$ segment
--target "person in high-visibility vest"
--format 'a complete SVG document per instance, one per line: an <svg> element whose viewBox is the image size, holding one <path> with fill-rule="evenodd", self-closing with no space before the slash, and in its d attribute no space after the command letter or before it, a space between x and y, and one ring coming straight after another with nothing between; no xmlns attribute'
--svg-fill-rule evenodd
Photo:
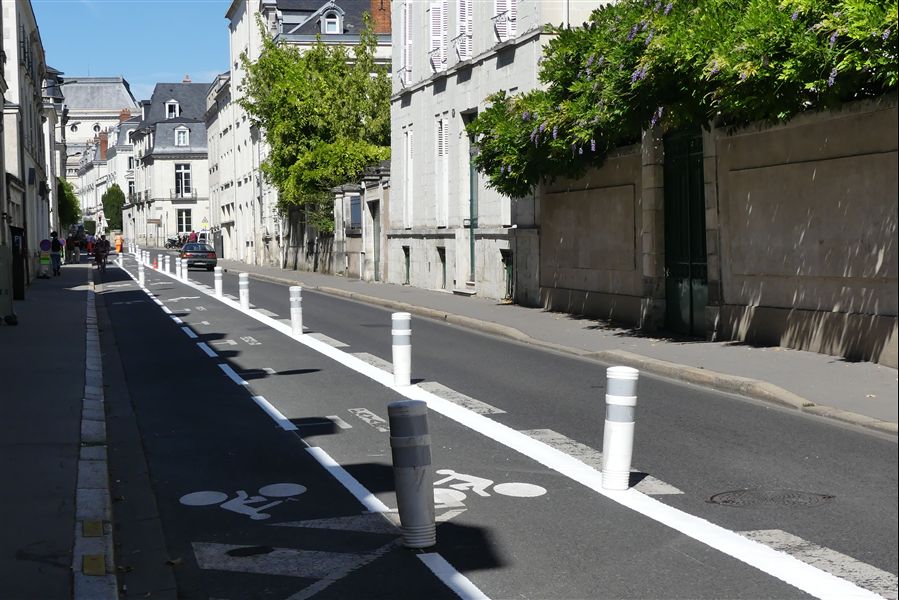
<svg viewBox="0 0 899 600"><path fill-rule="evenodd" d="M120 234L116 234L114 241L115 250L117 254L121 253L121 252L123 245L123 236Z"/></svg>

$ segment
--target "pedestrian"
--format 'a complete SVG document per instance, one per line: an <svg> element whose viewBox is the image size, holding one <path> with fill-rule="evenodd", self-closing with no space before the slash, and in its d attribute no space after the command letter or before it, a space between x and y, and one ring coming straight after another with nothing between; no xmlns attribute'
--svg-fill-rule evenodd
<svg viewBox="0 0 899 600"><path fill-rule="evenodd" d="M193 243L197 242L198 236L196 232L192 230L189 235L188 240L188 242Z"/></svg>
<svg viewBox="0 0 899 600"><path fill-rule="evenodd" d="M61 274L61 254L63 251L63 246L58 237L58 233L55 231L51 231L51 246L50 251L51 263L54 277Z"/></svg>

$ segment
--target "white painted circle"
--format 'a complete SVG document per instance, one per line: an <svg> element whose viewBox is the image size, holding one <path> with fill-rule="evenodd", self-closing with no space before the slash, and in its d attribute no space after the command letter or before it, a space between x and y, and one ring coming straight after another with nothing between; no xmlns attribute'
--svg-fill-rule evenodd
<svg viewBox="0 0 899 600"><path fill-rule="evenodd" d="M547 490L540 486L532 484L516 482L496 484L493 489L496 493L507 496L516 497L537 497L546 494Z"/></svg>
<svg viewBox="0 0 899 600"><path fill-rule="evenodd" d="M182 496L179 501L184 505L193 506L205 506L222 503L227 500L229 496L224 493L216 491L199 491Z"/></svg>
<svg viewBox="0 0 899 600"><path fill-rule="evenodd" d="M259 489L259 493L262 495L272 497L285 497L296 496L304 493L307 489L305 486L293 483L277 483L264 486Z"/></svg>

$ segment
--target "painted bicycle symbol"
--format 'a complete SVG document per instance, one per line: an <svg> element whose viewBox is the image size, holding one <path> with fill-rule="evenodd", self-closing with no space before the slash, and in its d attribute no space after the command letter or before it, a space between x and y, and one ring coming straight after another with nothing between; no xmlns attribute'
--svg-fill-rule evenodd
<svg viewBox="0 0 899 600"><path fill-rule="evenodd" d="M512 497L527 498L539 497L546 494L547 490L540 486L528 483L514 482L494 484L494 481L488 479L456 472L451 469L438 469L435 473L446 477L434 482L434 491L435 509L465 509L464 501L467 497L466 491L481 497L491 497L490 487L495 494ZM446 488L436 487L446 484Z"/></svg>
<svg viewBox="0 0 899 600"><path fill-rule="evenodd" d="M292 501L298 496L306 492L307 488L302 485L294 483L277 483L264 486L258 489L259 495L250 495L244 490L237 490L233 498L228 494L218 491L200 491L187 494L179 499L180 503L189 506L208 506L217 505L222 509L245 515L254 520L264 520L270 518L270 514L262 512L288 501ZM269 500L273 498L281 498L277 500Z"/></svg>

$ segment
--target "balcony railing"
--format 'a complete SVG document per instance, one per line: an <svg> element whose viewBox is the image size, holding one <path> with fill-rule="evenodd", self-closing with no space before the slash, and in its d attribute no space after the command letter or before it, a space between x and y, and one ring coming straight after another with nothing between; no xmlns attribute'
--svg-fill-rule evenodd
<svg viewBox="0 0 899 600"><path fill-rule="evenodd" d="M170 189L170 199L195 199L198 197L196 189L186 191Z"/></svg>

